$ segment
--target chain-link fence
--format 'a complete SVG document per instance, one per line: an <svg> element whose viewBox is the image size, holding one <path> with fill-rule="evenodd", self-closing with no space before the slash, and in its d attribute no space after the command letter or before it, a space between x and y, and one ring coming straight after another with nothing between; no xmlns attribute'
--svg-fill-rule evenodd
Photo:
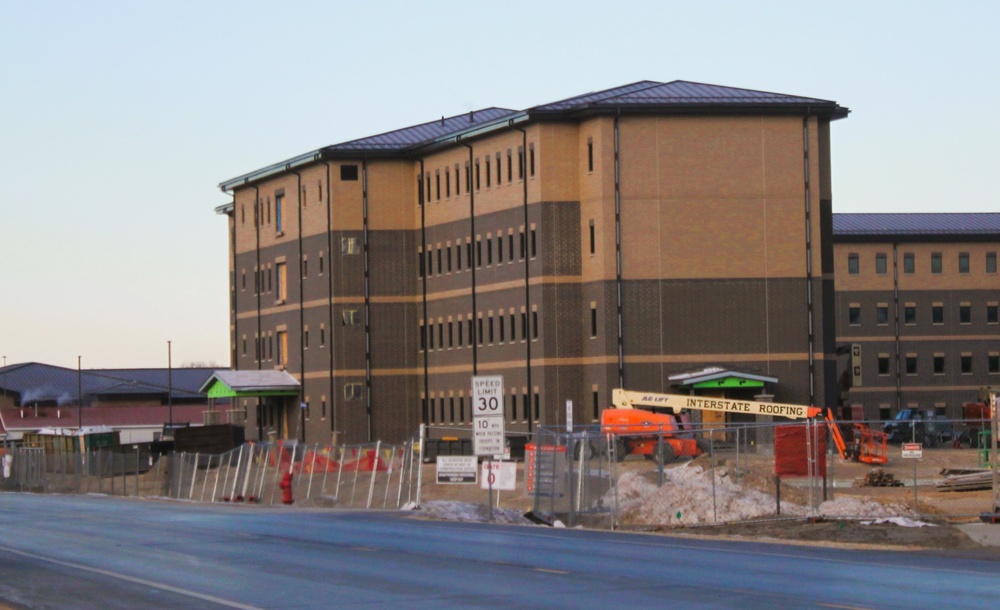
<svg viewBox="0 0 1000 610"><path fill-rule="evenodd" d="M590 428L569 433L561 429L541 428L526 454L526 482L534 498L534 514L545 520L559 519L569 526L581 524L596 527L650 529L804 517L875 518L898 516L966 517L978 515L987 493L950 493L949 476L974 476L989 464L988 434L981 421L937 419L932 422L903 422L902 431L878 422L749 423L703 426L684 433L620 433L608 428ZM920 458L905 457L902 444L915 440L921 445ZM837 426L846 446L844 459L834 441L833 426ZM791 441L781 440L797 429L802 433ZM880 449L883 427L887 446ZM963 491L988 489L982 486L957 490ZM780 445L776 462L776 442Z"/></svg>
<svg viewBox="0 0 1000 610"><path fill-rule="evenodd" d="M175 453L156 457L138 447L132 450L127 447L81 453L47 452L41 448L8 448L4 449L2 490L48 493L98 493L114 495L167 498L200 502L240 502L266 504L286 503L289 496L296 505L356 508L397 508L416 499L419 476L419 459L415 439L399 444L374 443L361 445L309 445L293 442L248 443L222 454ZM291 495L286 497L283 481Z"/></svg>

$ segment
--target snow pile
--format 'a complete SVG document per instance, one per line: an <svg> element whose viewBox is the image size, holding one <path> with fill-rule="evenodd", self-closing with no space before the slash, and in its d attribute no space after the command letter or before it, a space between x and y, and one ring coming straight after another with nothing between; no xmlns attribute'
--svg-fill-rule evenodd
<svg viewBox="0 0 1000 610"><path fill-rule="evenodd" d="M730 480L724 467L717 470L715 479L714 506L711 474L698 465L689 462L680 466L664 470L664 486L658 487L640 475L632 472L625 472L619 477L617 489L620 513L624 522L664 525L694 525L716 522L716 513L720 522L748 520L774 514L775 501L772 496L759 491L740 487ZM611 503L613 498L605 496L604 503Z"/></svg>
<svg viewBox="0 0 1000 610"><path fill-rule="evenodd" d="M738 485L730 477L727 468L716 468L714 493L711 472L692 462L688 463L664 470L664 485L659 487L640 474L625 472L619 476L617 488L619 509L623 523L675 526L735 522L775 516L776 502L773 495ZM887 519L910 513L900 506L886 505L862 498L844 496L821 504L815 514L833 517L861 517ZM807 507L783 501L781 507L782 515L805 516L812 513ZM602 500L608 506L614 501L612 489Z"/></svg>
<svg viewBox="0 0 1000 610"><path fill-rule="evenodd" d="M910 519L906 517L895 517L891 518L883 518L872 521L861 521L861 525L866 525L890 523L904 527L936 527L935 524Z"/></svg>
<svg viewBox="0 0 1000 610"><path fill-rule="evenodd" d="M418 510L428 517L433 518L452 521L475 522L490 522L490 512L488 507L480 504L452 501L427 501ZM507 524L532 524L520 512L511 509L493 508L493 522Z"/></svg>

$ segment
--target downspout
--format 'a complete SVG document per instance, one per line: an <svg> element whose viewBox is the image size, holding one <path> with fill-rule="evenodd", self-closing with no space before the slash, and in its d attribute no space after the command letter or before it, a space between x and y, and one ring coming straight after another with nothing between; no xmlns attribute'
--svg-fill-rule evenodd
<svg viewBox="0 0 1000 610"><path fill-rule="evenodd" d="M898 242L893 242L892 246L893 260L893 289L894 311L894 343L895 363L896 409L897 413L902 408L901 387L900 346L899 302L898 258Z"/></svg>
<svg viewBox="0 0 1000 610"><path fill-rule="evenodd" d="M814 327L814 305L812 257L811 196L810 149L809 126L809 120L811 113L810 107L803 118L804 171L805 207L806 271L807 313L808 372L809 386L809 404L815 405L815 357L814 346L815 342Z"/></svg>
<svg viewBox="0 0 1000 610"><path fill-rule="evenodd" d="M526 130L513 126L513 121L509 121L510 127L522 133L522 155L520 155L520 166L519 170L522 177L523 189L523 195L522 206L525 231L525 238L528 237L529 224L528 205L528 181L527 168L525 167L528 151ZM526 315L530 316L531 309L530 304L530 257L527 252L528 242L525 241L524 274L524 294ZM532 374L531 362L532 358L531 341L530 336L526 342L526 380L529 396L533 397ZM528 432L532 431L534 418L531 416L532 398L528 398L530 402L522 407L526 410L528 425Z"/></svg>
<svg viewBox="0 0 1000 610"><path fill-rule="evenodd" d="M237 279L236 246L236 216L235 195L233 195L233 210L229 217L231 222L230 239L230 245L232 269L232 282L230 294L230 309L232 313L233 335L231 354L231 367L234 371L238 369L238 347L239 341L236 288Z"/></svg>
<svg viewBox="0 0 1000 610"><path fill-rule="evenodd" d="M622 111L618 108L613 122L614 140L614 186L616 280L617 354L618 378L618 387L625 388L624 369L623 313L623 298L622 294L623 278L622 255L621 222L620 158L620 135L619 122Z"/></svg>
<svg viewBox="0 0 1000 610"><path fill-rule="evenodd" d="M428 332L427 301L427 279L428 271L425 261L426 253L424 249L426 245L426 221L425 214L427 198L424 188L424 159L419 160L420 166L418 194L418 201L420 206L421 238L420 265L424 265L424 271L421 275L422 289L422 316L424 320L424 328L420 331L424 333ZM426 345L423 354L423 366L424 398L421 405L421 423L426 425L429 421L429 414L428 410L429 400L429 373L428 369L429 357ZM420 341L427 341L424 337Z"/></svg>
<svg viewBox="0 0 1000 610"><path fill-rule="evenodd" d="M260 370L263 359L263 353L261 335L261 295L263 287L260 254L260 226L263 219L260 213L259 198L259 187L254 185L255 194L254 203L255 235L255 255L256 259L255 266L256 317L255 350L257 369ZM258 440L263 440L263 407L261 398L257 396L256 417L258 433Z"/></svg>
<svg viewBox="0 0 1000 610"><path fill-rule="evenodd" d="M477 286L477 268L479 260L478 253L478 246L474 246L471 269L471 298L474 334L472 343L473 365L473 375L478 375L478 319L476 290ZM475 230L475 194L476 186L471 176L474 161L472 145L464 143L459 138L458 143L466 147L469 151L469 173L470 217L470 238L474 244L476 237Z"/></svg>
<svg viewBox="0 0 1000 610"><path fill-rule="evenodd" d="M297 195L298 247L298 271L297 269L299 292L299 322L298 327L300 335L299 341L300 349L300 393L299 397L300 429L300 441L305 443L306 439L305 427L306 423L306 415L305 410L302 406L304 397L306 379L305 378L305 356L304 333L304 299L303 260L302 209L302 197L301 174L288 166L287 171L295 175L297 179Z"/></svg>
<svg viewBox="0 0 1000 610"><path fill-rule="evenodd" d="M327 195L326 199L327 207L326 213L327 255L328 299L328 314L330 339L329 351L330 420L331 432L336 431L336 399L334 371L335 367L335 359L334 326L333 322L334 308L333 275L332 206L331 197L332 192L331 183L331 167L329 161L325 161L327 182L326 187Z"/></svg>
<svg viewBox="0 0 1000 610"><path fill-rule="evenodd" d="M369 254L369 230L368 195L367 157L362 162L362 190L363 224L363 249L364 283L365 333L365 375L366 399L367 441L371 442L373 438L372 409L371 340L370 275Z"/></svg>

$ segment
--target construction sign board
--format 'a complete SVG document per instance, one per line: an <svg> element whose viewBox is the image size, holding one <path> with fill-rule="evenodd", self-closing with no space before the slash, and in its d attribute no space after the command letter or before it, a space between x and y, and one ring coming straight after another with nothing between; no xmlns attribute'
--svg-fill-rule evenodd
<svg viewBox="0 0 1000 610"><path fill-rule="evenodd" d="M480 487L483 489L506 490L516 490L516 464L512 462L482 462L482 476L480 479Z"/></svg>
<svg viewBox="0 0 1000 610"><path fill-rule="evenodd" d="M444 456L438 455L436 462L436 476L438 484L475 484L477 480L477 456Z"/></svg>
<svg viewBox="0 0 1000 610"><path fill-rule="evenodd" d="M902 458L921 459L922 457L922 445L918 443L904 443L902 446Z"/></svg>

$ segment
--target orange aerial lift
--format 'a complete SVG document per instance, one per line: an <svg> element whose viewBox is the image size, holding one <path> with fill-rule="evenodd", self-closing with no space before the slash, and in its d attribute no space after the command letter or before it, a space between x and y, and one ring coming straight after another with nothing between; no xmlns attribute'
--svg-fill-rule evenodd
<svg viewBox="0 0 1000 610"><path fill-rule="evenodd" d="M843 459L856 461L869 464L884 464L888 462L887 451L887 437L884 432L871 430L867 425L860 423L853 423L853 441L846 442L831 409L825 409L824 414L825 420L829 429L835 445Z"/></svg>

